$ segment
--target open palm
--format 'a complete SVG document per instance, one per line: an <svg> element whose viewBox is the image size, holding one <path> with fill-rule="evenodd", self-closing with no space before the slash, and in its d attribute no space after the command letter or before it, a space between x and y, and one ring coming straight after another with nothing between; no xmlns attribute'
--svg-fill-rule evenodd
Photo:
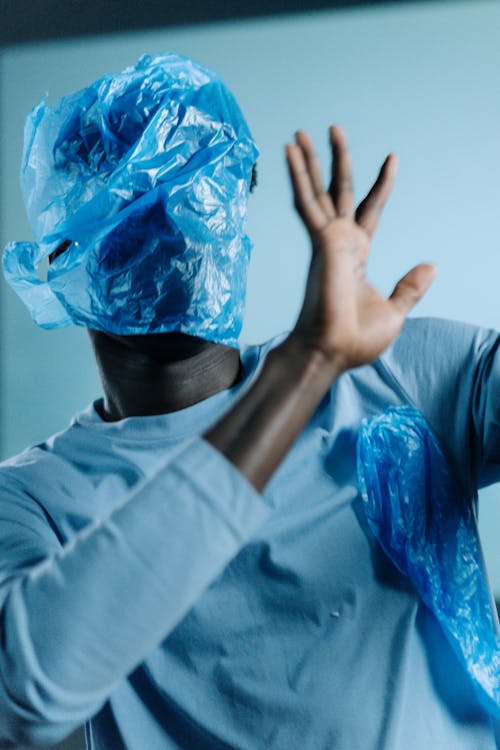
<svg viewBox="0 0 500 750"><path fill-rule="evenodd" d="M296 143L287 146L287 159L296 208L312 240L312 255L303 306L292 335L298 337L308 346L318 350L339 369L343 370L373 361L397 336L409 311L425 293L435 275L435 266L424 262L410 270L396 285L391 295L386 299L366 280L365 273L371 239L375 232L383 208L391 192L398 162L394 156L387 157L373 186L364 200L355 208L351 176L350 158L343 132L340 128L332 126L329 131L332 148L332 169L330 186L325 190L318 160L310 137L303 131L296 133Z"/></svg>

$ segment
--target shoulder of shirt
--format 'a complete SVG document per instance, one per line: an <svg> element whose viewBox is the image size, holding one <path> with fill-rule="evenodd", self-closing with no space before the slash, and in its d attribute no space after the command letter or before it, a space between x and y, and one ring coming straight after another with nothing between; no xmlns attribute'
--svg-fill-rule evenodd
<svg viewBox="0 0 500 750"><path fill-rule="evenodd" d="M490 340L499 333L486 327L445 318L426 316L424 317L411 317L407 318L398 337L379 358L383 360L396 349L404 348L408 345L412 345L416 338L424 342L449 337L449 343ZM285 331L260 344L242 345L241 350L243 356L248 352L256 353L258 357L262 359L273 349L283 342L285 338L289 335L290 331Z"/></svg>
<svg viewBox="0 0 500 750"><path fill-rule="evenodd" d="M431 352L435 356L442 355L450 360L459 359L470 356L479 357L483 351L497 342L499 333L495 330L473 324L437 317L407 318L398 337L379 358L378 363L391 369L412 360L418 361L422 354Z"/></svg>

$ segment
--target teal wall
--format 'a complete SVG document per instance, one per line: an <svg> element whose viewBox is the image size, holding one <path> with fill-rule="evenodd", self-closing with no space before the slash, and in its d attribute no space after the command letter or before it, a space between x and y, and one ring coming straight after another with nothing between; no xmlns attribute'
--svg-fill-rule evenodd
<svg viewBox="0 0 500 750"><path fill-rule="evenodd" d="M344 12L323 12L280 19L216 25L4 49L1 59L0 147L2 211L1 240L30 238L17 182L24 120L28 110L47 90L51 101L105 73L122 69L147 51L174 50L194 57L218 71L235 91L261 149L258 189L251 200L249 222L255 248L249 280L248 313L243 337L254 342L292 326L300 302L308 259L308 242L293 212L282 148L298 127L309 129L317 141L323 160L327 163L326 126L335 121L345 126L353 151L355 180L359 197L367 189L387 151L396 150L400 156L400 175L372 250L371 278L387 292L396 278L417 261L430 259L439 265L439 277L416 313L444 316L500 328L500 309L496 308L500 273L500 185L497 175L500 165L500 2L476 2L429 3ZM63 427L73 413L99 394L99 384L84 331L76 329L49 332L38 330L11 291L2 286L1 309L2 384L1 405L3 455L9 455ZM500 594L500 558L496 544L500 526L499 490L494 488L483 494L481 521L488 562L496 589Z"/></svg>

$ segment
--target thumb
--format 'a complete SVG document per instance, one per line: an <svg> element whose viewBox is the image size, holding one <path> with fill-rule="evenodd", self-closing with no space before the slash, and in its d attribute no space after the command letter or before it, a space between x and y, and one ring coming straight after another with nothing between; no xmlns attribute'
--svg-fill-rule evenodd
<svg viewBox="0 0 500 750"><path fill-rule="evenodd" d="M388 300L397 308L398 312L404 316L410 311L423 296L428 289L434 278L437 272L437 267L429 263L423 263L416 266L399 280Z"/></svg>

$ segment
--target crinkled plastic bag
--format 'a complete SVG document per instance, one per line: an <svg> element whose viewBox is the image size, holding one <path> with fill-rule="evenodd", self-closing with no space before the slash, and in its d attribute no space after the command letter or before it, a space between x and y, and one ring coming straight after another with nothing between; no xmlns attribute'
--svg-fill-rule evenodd
<svg viewBox="0 0 500 750"><path fill-rule="evenodd" d="M481 703L492 716L500 717L500 634L496 611L488 586L475 517L470 503L464 496L435 437L418 411L410 407L390 408L382 415L362 423L358 441L358 481L369 526L385 552L399 570L413 582L422 600L435 615L449 641L471 677Z"/></svg>
<svg viewBox="0 0 500 750"><path fill-rule="evenodd" d="M187 58L172 54L142 57L137 64L116 75L109 75L48 107L44 99L27 117L20 183L36 242L9 243L3 257L5 277L29 308L35 321L46 329L75 323L121 335L176 331L235 346L243 320L247 269L251 245L245 232L246 206L252 171L258 151L236 101L219 77ZM72 244L51 263L45 282L38 277L40 262L67 240Z"/></svg>

